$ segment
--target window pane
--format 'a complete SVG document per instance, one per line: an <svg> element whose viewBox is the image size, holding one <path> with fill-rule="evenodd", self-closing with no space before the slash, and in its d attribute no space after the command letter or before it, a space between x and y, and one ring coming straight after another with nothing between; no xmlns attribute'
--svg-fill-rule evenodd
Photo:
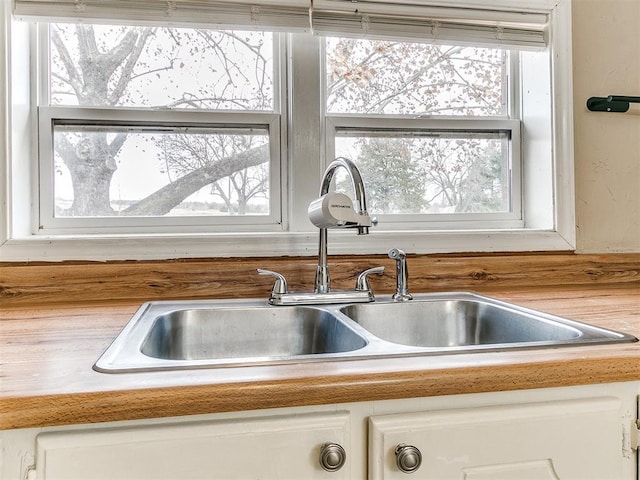
<svg viewBox="0 0 640 480"><path fill-rule="evenodd" d="M433 133L416 132L392 133L355 133L339 132L336 138L336 155L349 158L356 162L365 180L369 212L381 214L441 214L510 212L508 147L508 132L473 133L469 132ZM348 185L338 186L348 189Z"/></svg>
<svg viewBox="0 0 640 480"><path fill-rule="evenodd" d="M192 29L66 24L52 24L50 28L50 104L113 107L159 107L195 109L247 110L274 111L274 34L261 32L219 31Z"/></svg>
<svg viewBox="0 0 640 480"><path fill-rule="evenodd" d="M365 114L488 116L507 115L507 66L508 52L500 49L493 49L340 38L326 38L326 56L327 112Z"/></svg>
<svg viewBox="0 0 640 480"><path fill-rule="evenodd" d="M267 129L233 129L176 128L169 130L116 127L98 127L58 125L54 127L55 170L54 177L55 217L158 216L192 216L269 215L269 138Z"/></svg>

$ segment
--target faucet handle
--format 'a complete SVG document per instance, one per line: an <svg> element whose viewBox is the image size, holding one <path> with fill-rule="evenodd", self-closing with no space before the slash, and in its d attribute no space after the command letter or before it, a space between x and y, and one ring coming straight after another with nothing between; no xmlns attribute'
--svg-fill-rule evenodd
<svg viewBox="0 0 640 480"><path fill-rule="evenodd" d="M367 278L369 274L382 274L385 268L382 266L377 267L373 267L366 270L359 274L356 281L356 291L370 291L371 289L368 278Z"/></svg>
<svg viewBox="0 0 640 480"><path fill-rule="evenodd" d="M272 294L284 294L288 293L288 289L287 282L284 276L280 273L264 269L257 268L257 273L260 275L268 275L272 276L276 278L272 291Z"/></svg>

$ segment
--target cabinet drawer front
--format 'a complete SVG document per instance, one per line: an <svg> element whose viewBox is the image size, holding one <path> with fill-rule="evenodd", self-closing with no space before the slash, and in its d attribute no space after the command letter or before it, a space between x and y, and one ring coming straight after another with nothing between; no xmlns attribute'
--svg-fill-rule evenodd
<svg viewBox="0 0 640 480"><path fill-rule="evenodd" d="M467 480L568 479L619 479L622 475L622 441L621 401L615 398L606 397L592 399L551 402L378 416L370 417L369 442L369 475L371 479L463 479ZM416 447L421 456L420 466L408 476L398 467L396 451L399 445ZM409 463L414 463L417 454L413 453Z"/></svg>
<svg viewBox="0 0 640 480"><path fill-rule="evenodd" d="M37 436L37 480L108 480L254 479L348 479L349 466L350 428L348 412L265 417L207 422L186 422L177 424L46 433ZM319 466L320 447L326 442L334 442L344 446L347 453L345 467L335 472L327 472Z"/></svg>

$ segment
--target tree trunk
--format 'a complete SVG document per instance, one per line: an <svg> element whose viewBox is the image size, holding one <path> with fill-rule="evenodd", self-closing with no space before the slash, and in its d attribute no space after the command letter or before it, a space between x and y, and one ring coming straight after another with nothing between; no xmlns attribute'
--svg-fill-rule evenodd
<svg viewBox="0 0 640 480"><path fill-rule="evenodd" d="M110 204L110 186L116 167L115 161L110 152L110 146L107 142L106 134L93 132L83 136L75 147L71 144L63 134L56 138L56 150L63 159L71 175L74 193L74 199L72 205L64 214L71 216L113 216L114 212Z"/></svg>

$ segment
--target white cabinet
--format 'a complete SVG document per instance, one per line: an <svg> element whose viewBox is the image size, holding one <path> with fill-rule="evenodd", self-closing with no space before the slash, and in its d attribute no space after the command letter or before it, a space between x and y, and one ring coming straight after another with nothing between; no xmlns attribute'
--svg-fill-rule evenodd
<svg viewBox="0 0 640 480"><path fill-rule="evenodd" d="M422 479L512 480L519 479L580 479L622 479L622 455L620 444L622 438L621 403L616 397L491 407L376 416L370 417L369 440L369 477L374 480L407 479L406 473L411 473L411 478Z"/></svg>
<svg viewBox="0 0 640 480"><path fill-rule="evenodd" d="M327 472L320 466L319 458L322 445L331 442L349 447L349 417L346 412L271 417L209 422L186 422L177 424L43 433L37 436L36 479L41 480L112 480L243 479L348 479L348 466L333 472ZM340 459L334 451L329 458L330 465Z"/></svg>
<svg viewBox="0 0 640 480"><path fill-rule="evenodd" d="M0 431L0 480L170 480L187 479L246 480L418 479L495 480L593 479L637 480L637 445L640 439L636 426L639 382L613 384L378 401L214 414L192 417L145 420L98 425ZM345 455L344 466L329 472L320 465L321 451L326 444L341 445L326 453L329 464L339 463L342 447ZM419 468L407 475L398 468L396 451L398 446L408 469L417 462L418 451L421 459Z"/></svg>

